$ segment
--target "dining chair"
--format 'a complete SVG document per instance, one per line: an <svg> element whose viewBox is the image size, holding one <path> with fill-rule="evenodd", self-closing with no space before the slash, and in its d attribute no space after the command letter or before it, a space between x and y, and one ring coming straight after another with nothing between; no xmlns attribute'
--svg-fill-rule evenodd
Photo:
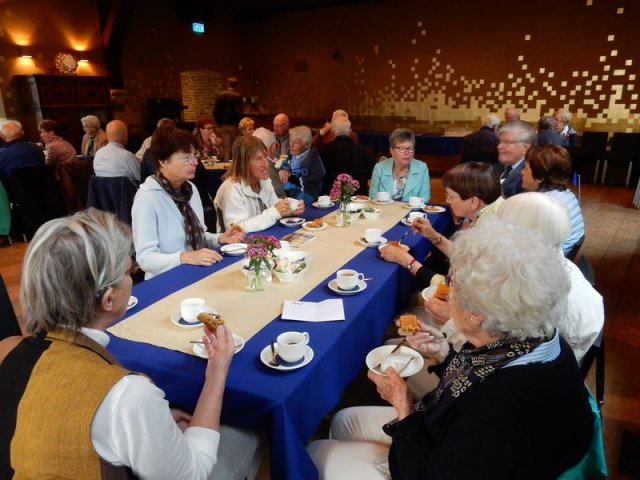
<svg viewBox="0 0 640 480"><path fill-rule="evenodd" d="M22 234L25 239L32 236L41 225L52 219L61 217L66 214L63 196L55 176L55 167L48 165L37 165L16 169L8 175L8 183L11 189L13 202L12 211L12 216L14 223L14 230Z"/></svg>
<svg viewBox="0 0 640 480"><path fill-rule="evenodd" d="M1 340L10 336L18 336L22 334L20 327L2 276L0 274L0 340Z"/></svg>
<svg viewBox="0 0 640 480"><path fill-rule="evenodd" d="M623 166L627 165L627 172L625 186L628 187L630 182L633 165L640 161L640 133L629 133L615 132L612 138L611 145L611 150L605 158L602 176L602 182L604 185L609 164L613 166Z"/></svg>
<svg viewBox="0 0 640 480"><path fill-rule="evenodd" d="M87 207L94 207L100 210L111 212L117 215L121 222L131 225L132 221L131 216L131 210L136 191L135 187L128 178L124 176L118 177L110 177L94 176L90 178L87 202Z"/></svg>
<svg viewBox="0 0 640 480"><path fill-rule="evenodd" d="M593 183L596 184L600 165L600 161L604 159L607 145L608 132L585 131L582 136L581 143L581 147L585 150L590 153L591 156L580 159L585 163L577 165L581 174L583 174L582 167L586 164L595 162L595 167L593 179Z"/></svg>

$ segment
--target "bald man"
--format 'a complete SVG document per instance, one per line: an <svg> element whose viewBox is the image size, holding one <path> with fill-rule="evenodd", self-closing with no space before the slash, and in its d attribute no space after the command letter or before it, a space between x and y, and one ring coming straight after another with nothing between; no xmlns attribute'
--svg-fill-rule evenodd
<svg viewBox="0 0 640 480"><path fill-rule="evenodd" d="M124 147L128 140L128 130L126 124L119 120L113 120L107 124L106 131L108 140L108 144L96 152L93 165L96 176L111 177L117 177L124 176L128 177L130 181L136 185L140 184L140 163L133 153L127 151Z"/></svg>
<svg viewBox="0 0 640 480"><path fill-rule="evenodd" d="M0 138L6 143L0 147L0 179L4 182L11 172L19 168L36 165L44 165L45 161L43 150L32 144L22 138L24 134L22 126L17 120L7 120L0 125Z"/></svg>
<svg viewBox="0 0 640 480"><path fill-rule="evenodd" d="M277 146L274 155L275 160L278 161L279 157L283 155L288 156L290 152L289 141L289 119L287 115L283 113L279 113L274 117L273 124L274 131L273 132L276 138L276 144Z"/></svg>
<svg viewBox="0 0 640 480"><path fill-rule="evenodd" d="M515 121L520 120L521 111L517 108L511 107L505 110L504 114L505 122Z"/></svg>

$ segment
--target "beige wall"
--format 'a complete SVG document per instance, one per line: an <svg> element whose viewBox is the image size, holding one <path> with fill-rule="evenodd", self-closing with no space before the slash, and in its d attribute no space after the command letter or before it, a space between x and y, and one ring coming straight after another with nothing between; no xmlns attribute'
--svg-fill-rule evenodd
<svg viewBox="0 0 640 480"><path fill-rule="evenodd" d="M180 72L205 69L225 75L236 74L242 81L242 94L256 96L261 113L271 114L284 111L295 117L327 117L336 108L347 108L360 128L388 130L392 125L408 125L425 132L453 126L476 125L479 116L514 105L523 108L525 120L533 121L559 107L570 108L578 129L640 130L640 113L637 90L640 59L637 37L640 2L629 0L541 0L521 6L509 0L487 2L415 0L382 1L273 15L253 24L236 22L224 6L218 9L204 36L191 33L190 25L175 22L174 0L139 0L132 3L122 65L125 81L125 106L116 108L114 114L132 124L143 124L147 98L181 96ZM0 89L7 116L20 116L20 105L11 81L14 74L51 72L56 52L72 49L90 49L92 62L80 69L79 74L104 74L95 1L72 0L61 2L31 0L4 3L0 9ZM18 59L15 43L28 42L35 53L34 61Z"/></svg>

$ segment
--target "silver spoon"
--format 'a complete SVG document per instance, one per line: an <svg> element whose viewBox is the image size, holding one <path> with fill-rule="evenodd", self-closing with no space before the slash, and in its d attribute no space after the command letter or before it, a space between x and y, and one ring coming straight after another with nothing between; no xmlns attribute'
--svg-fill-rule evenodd
<svg viewBox="0 0 640 480"><path fill-rule="evenodd" d="M279 366L279 362L277 354L275 348L275 340L272 340L270 344L271 351L272 355L272 359L268 362L272 366L277 367Z"/></svg>
<svg viewBox="0 0 640 480"><path fill-rule="evenodd" d="M398 241L398 245L400 245L402 241L406 236L408 233L408 231L404 232L406 233L403 233Z"/></svg>

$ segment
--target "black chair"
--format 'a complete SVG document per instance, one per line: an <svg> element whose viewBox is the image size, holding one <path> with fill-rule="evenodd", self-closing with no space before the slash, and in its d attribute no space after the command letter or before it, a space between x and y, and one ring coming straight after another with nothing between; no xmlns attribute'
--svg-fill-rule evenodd
<svg viewBox="0 0 640 480"><path fill-rule="evenodd" d="M1 340L10 336L17 336L22 335L20 327L3 279L0 274L0 340Z"/></svg>
<svg viewBox="0 0 640 480"><path fill-rule="evenodd" d="M9 176L7 185L11 190L11 197L14 203L12 213L15 230L27 237L31 237L40 226L49 220L66 215L64 200L62 193L55 176L55 168L49 165L38 165L20 168L13 171Z"/></svg>
<svg viewBox="0 0 640 480"><path fill-rule="evenodd" d="M613 166L627 166L627 174L625 184L628 188L630 181L634 163L638 162L640 158L640 133L627 133L615 132L611 142L611 150L605 159L602 176L602 182L604 185L609 164Z"/></svg>
<svg viewBox="0 0 640 480"><path fill-rule="evenodd" d="M586 163L591 163L595 162L595 169L593 179L593 184L597 183L597 179L600 165L600 161L604 159L607 144L608 132L599 132L585 131L582 136L581 147L590 153L590 158L584 158L584 164L577 165L577 169L580 174L583 175L583 171L582 169Z"/></svg>
<svg viewBox="0 0 640 480"><path fill-rule="evenodd" d="M580 368L583 378L586 378L594 362L596 370L595 375L595 383L596 391L595 398L600 410L604 402L605 368L605 354L604 329L600 331L592 345L583 356ZM586 256L582 255L576 264L585 278L591 285L595 287L595 275L591 264Z"/></svg>
<svg viewBox="0 0 640 480"><path fill-rule="evenodd" d="M127 177L108 177L94 176L90 179L87 203L87 207L94 207L98 209L110 212L115 213L122 222L131 225L131 209L136 192L136 188Z"/></svg>
<svg viewBox="0 0 640 480"><path fill-rule="evenodd" d="M565 254L565 257L571 261L574 261L584 241L585 237L584 234L574 245L571 249L570 251Z"/></svg>

